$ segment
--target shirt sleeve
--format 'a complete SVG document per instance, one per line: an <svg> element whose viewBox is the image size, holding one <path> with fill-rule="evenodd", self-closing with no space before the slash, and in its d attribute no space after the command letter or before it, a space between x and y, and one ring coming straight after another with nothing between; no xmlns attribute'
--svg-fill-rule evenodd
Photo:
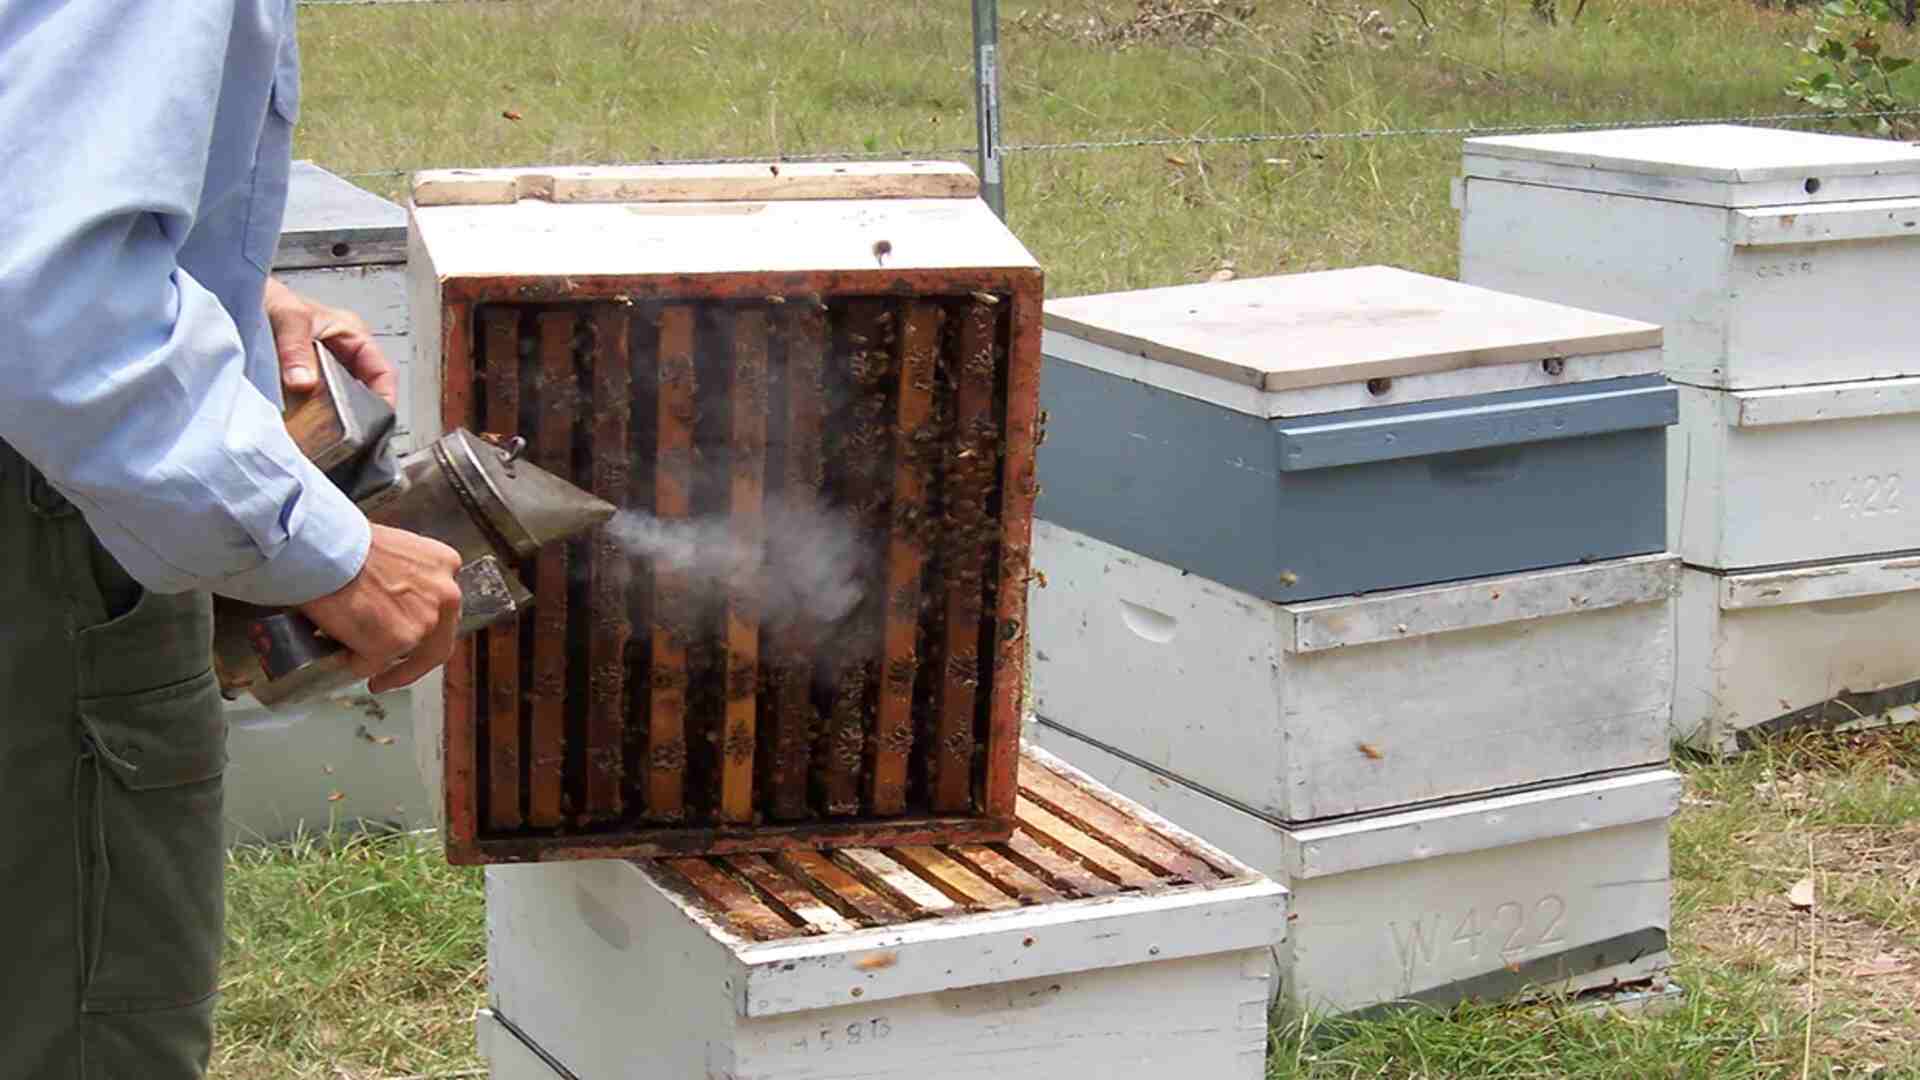
<svg viewBox="0 0 1920 1080"><path fill-rule="evenodd" d="M184 5L143 0L28 1L0 6L0 69L8 72L0 99L0 131L7 132L9 181L0 192L0 317L7 329L0 352L0 436L80 508L102 542L141 584L159 593L203 589L261 604L297 604L335 591L359 573L371 539L366 518L292 445L275 406L246 377L242 336L218 299L178 265L179 253L202 199L236 0L201 0ZM244 182L238 192L205 192L214 203L249 197Z"/></svg>

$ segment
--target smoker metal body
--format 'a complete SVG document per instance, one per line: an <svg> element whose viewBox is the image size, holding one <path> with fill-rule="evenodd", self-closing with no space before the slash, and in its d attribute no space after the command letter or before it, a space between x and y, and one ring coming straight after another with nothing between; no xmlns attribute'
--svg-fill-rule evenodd
<svg viewBox="0 0 1920 1080"><path fill-rule="evenodd" d="M457 428L414 453L398 455L391 444L394 414L385 402L357 383L322 344L313 344L319 379L315 390L287 402L286 423L295 443L374 523L435 539L453 549L462 560L455 577L461 596L460 635L515 617L532 599L511 568L548 544L608 521L615 508L519 458L525 444L516 437L496 443ZM215 603L214 658L224 694L231 698L246 693L267 707L306 707L361 680L350 666L351 655L297 610L264 608L220 597Z"/></svg>
<svg viewBox="0 0 1920 1080"><path fill-rule="evenodd" d="M1652 767L1458 800L1386 814L1364 814L1307 824L1284 824L1105 746L1042 723L1031 724L1032 742L1171 821L1209 838L1236 858L1285 884L1291 892L1293 922L1280 949L1276 997L1292 1009L1344 1014L1410 1003L1443 1008L1464 1000L1489 1001L1516 995L1566 993L1663 979L1669 965L1670 884L1668 824L1681 794L1681 778L1666 768Z"/></svg>
<svg viewBox="0 0 1920 1080"><path fill-rule="evenodd" d="M873 542L859 606L841 620L760 611L755 565L715 587L628 554L611 535L546 552L525 569L540 603L535 618L464 644L446 670L443 708L426 710L416 745L456 863L1005 838L1013 824L1036 418L1041 275L1031 257L978 199L975 178L959 165L906 163L443 172L416 177L410 243L416 326L426 327L414 373L423 433L461 425L526 433L532 459L616 504L671 524L715 520L752 550L781 542L770 508L785 502L819 507Z"/></svg>
<svg viewBox="0 0 1920 1080"><path fill-rule="evenodd" d="M545 1080L567 1077L755 1077L764 1080L817 1080L908 1076L930 1080L1044 1080L1064 1076L1152 1080L1180 1074L1249 1080L1264 1076L1273 949L1290 937L1285 891L1210 843L1178 828L1041 752L1022 762L1020 828L1007 843L633 861L604 860L559 866L494 866L486 870L491 1016L479 1024L483 1052L497 1076Z"/></svg>

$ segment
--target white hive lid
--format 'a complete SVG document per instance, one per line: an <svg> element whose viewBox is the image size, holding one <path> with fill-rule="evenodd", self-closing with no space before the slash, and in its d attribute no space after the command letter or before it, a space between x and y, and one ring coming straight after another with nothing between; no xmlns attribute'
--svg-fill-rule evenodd
<svg viewBox="0 0 1920 1080"><path fill-rule="evenodd" d="M1739 189L1769 189L1769 201L1820 202L1879 195L1920 194L1920 147L1889 140L1737 125L1693 125L1467 139L1463 145L1466 176L1513 179L1610 192L1648 194L1664 188L1690 200L1735 206L1754 204ZM1886 191L1862 190L1858 182L1868 178L1903 189Z"/></svg>
<svg viewBox="0 0 1920 1080"><path fill-rule="evenodd" d="M1269 391L1298 389L1499 364L1657 348L1663 339L1658 326L1382 266L1374 266L1050 300L1045 307L1046 329L1094 344Z"/></svg>
<svg viewBox="0 0 1920 1080"><path fill-rule="evenodd" d="M963 165L939 162L707 165L437 171L418 174L414 180L412 216L417 237L438 277L541 277L836 273L1035 268L1032 256L977 195L977 180Z"/></svg>

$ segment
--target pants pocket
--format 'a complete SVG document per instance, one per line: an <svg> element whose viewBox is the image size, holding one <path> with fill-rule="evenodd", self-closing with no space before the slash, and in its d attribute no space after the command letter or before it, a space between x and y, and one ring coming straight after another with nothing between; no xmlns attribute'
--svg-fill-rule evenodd
<svg viewBox="0 0 1920 1080"><path fill-rule="evenodd" d="M223 774L226 766L225 719L216 680L210 670L188 680L140 693L80 699L79 713L91 751L79 771L85 977L81 1007L90 1014L117 1014L186 1008L209 999L216 990L223 929Z"/></svg>
<svg viewBox="0 0 1920 1080"><path fill-rule="evenodd" d="M203 1080L212 1049L214 1000L210 997L183 1007L106 1015L95 1014L84 1017L86 1080L125 1080L136 1076L142 1080Z"/></svg>

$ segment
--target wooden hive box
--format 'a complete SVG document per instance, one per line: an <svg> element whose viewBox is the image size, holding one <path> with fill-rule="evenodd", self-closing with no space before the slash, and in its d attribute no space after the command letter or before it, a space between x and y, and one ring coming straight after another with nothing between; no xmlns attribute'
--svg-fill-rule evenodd
<svg viewBox="0 0 1920 1080"><path fill-rule="evenodd" d="M1288 938L1287 891L1215 848L1038 751L1023 764L1018 832L1003 843L488 868L490 1010L478 1022L482 1050L499 1080L640 1076L813 1080L896 1077L936 1080L1049 1080L1066 1077L1154 1080L1181 1074L1238 1080L1264 1076L1273 949Z"/></svg>
<svg viewBox="0 0 1920 1080"><path fill-rule="evenodd" d="M1801 566L1725 573L1688 567L1683 573L1679 602L1674 737L1700 750L1726 755L1752 748L1755 738L1788 730L1848 728L1920 720L1920 649L1913 630L1920 622L1920 555L1909 553Z"/></svg>
<svg viewBox="0 0 1920 1080"><path fill-rule="evenodd" d="M1692 565L1731 571L1817 561L1850 560L1920 547L1920 376L1736 391L1679 387L1682 433L1669 460L1669 504L1674 550Z"/></svg>
<svg viewBox="0 0 1920 1080"><path fill-rule="evenodd" d="M1665 429L1676 417L1675 393L1660 374L1659 327L1385 267L1361 268L1050 300L1047 304L1041 403L1054 419L1039 461L1047 482L1037 510L1040 518L1268 600L1291 602L1657 552L1665 547Z"/></svg>
<svg viewBox="0 0 1920 1080"><path fill-rule="evenodd" d="M1920 374L1912 343L1920 337L1920 304L1887 302L1920 287L1920 148L1895 141L1756 127L1709 125L1466 139L1456 204L1461 213L1461 281L1658 323L1667 329L1667 371L1678 383L1720 389L1756 389Z"/></svg>
<svg viewBox="0 0 1920 1080"><path fill-rule="evenodd" d="M1275 820L1301 824L1667 761L1675 679L1675 613L1681 566L1665 553L1308 602L1277 604L1044 521L1034 527L1034 564L1048 584L1031 592L1034 715L1044 723L1113 749ZM1145 708L1146 702L1179 702L1176 708Z"/></svg>
<svg viewBox="0 0 1920 1080"><path fill-rule="evenodd" d="M419 349L414 387L422 432L464 427L525 436L531 460L636 515L590 538L544 551L524 573L536 597L533 617L463 645L446 670L444 708L430 710L419 746L456 863L1005 838L1013 826L1039 355L1041 273L1029 254L976 196L976 179L958 164L753 165L421 173L414 183L410 244ZM681 555L631 546L637 534L678 538Z"/></svg>
<svg viewBox="0 0 1920 1080"><path fill-rule="evenodd" d="M1276 997L1292 1009L1345 1014L1412 1002L1443 1008L1463 1000L1486 1001L1527 994L1572 992L1663 980L1667 966L1670 916L1669 820L1681 795L1681 777L1663 766L1637 769L1387 813L1362 814L1310 824L1287 824L1056 728L1035 725L1034 741L1114 790L1210 839L1231 855L1288 886L1293 920L1280 949Z"/></svg>

